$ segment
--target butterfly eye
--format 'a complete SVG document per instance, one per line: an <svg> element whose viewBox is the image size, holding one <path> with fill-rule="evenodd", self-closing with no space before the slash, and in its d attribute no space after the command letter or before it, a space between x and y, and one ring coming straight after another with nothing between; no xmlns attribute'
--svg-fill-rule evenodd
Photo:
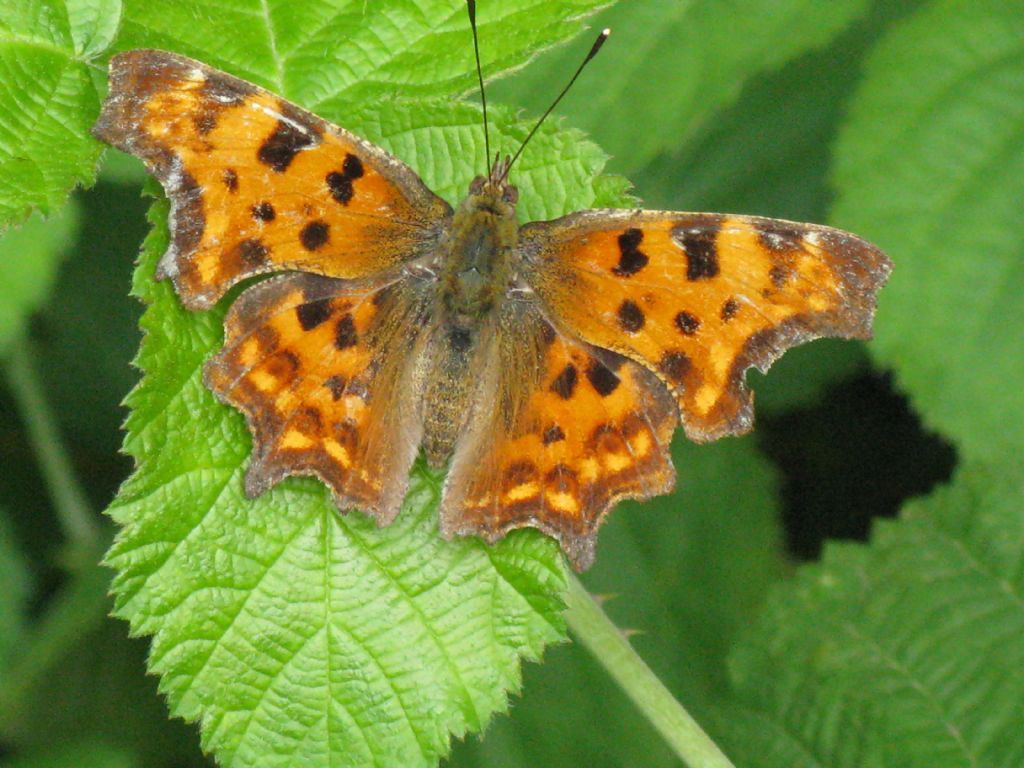
<svg viewBox="0 0 1024 768"><path fill-rule="evenodd" d="M486 178L482 176L476 176L472 181L469 187L469 193L473 195L478 195L482 193L486 182Z"/></svg>
<svg viewBox="0 0 1024 768"><path fill-rule="evenodd" d="M502 194L502 200L507 203L515 205L518 200L518 191L516 187L510 185L505 187L504 188Z"/></svg>

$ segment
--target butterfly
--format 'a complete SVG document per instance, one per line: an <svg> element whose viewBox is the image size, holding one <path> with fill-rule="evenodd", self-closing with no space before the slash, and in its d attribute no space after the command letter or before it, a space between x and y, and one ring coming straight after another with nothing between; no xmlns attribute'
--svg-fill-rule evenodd
<svg viewBox="0 0 1024 768"><path fill-rule="evenodd" d="M449 467L439 507L442 535L476 534L491 542L528 525L555 537L578 571L593 563L598 526L618 500L666 494L675 486L668 445L680 421L688 437L701 442L750 429L753 400L743 381L747 368L765 369L789 346L821 336L866 338L890 262L880 250L856 236L828 227L749 216L640 210L584 210L550 221L516 223L517 188L507 180L511 159L497 159L455 209L431 191L410 167L382 149L253 84L175 53L135 49L110 61L110 90L93 132L101 140L141 158L170 200L170 243L155 276L171 281L185 308L208 310L234 285L257 275L275 274L244 289L225 315L223 348L204 365L204 382L219 399L243 412L254 440L244 490L253 498L289 475L315 475L328 486L340 511L358 508L386 526L399 514L412 466L421 450L432 467Z"/></svg>

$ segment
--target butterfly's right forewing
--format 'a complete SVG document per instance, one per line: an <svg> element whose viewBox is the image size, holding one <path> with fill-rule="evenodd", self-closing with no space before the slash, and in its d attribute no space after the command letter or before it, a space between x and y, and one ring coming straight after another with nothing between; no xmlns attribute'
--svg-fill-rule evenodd
<svg viewBox="0 0 1024 768"><path fill-rule="evenodd" d="M786 348L822 336L868 338L878 292L888 275L892 264L875 246L853 235L828 227L755 217L714 214L613 210L593 210L523 227L520 240L523 278L530 284L557 325L589 343L624 355L654 372L675 396L688 437L703 441L748 430L752 423L752 398L743 381L749 367L765 370Z"/></svg>

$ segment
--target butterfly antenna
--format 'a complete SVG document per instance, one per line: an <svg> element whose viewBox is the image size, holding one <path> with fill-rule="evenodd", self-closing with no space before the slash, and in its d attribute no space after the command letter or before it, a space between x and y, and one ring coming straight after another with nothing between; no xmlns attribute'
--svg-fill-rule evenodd
<svg viewBox="0 0 1024 768"><path fill-rule="evenodd" d="M487 104L479 53L478 36L476 22L476 5L475 0L467 0L467 6L470 24L473 36L474 52L482 105L485 134L485 148L486 152L485 156L489 159L490 155L489 132L487 113Z"/></svg>
<svg viewBox="0 0 1024 768"><path fill-rule="evenodd" d="M611 33L610 29L606 28L599 34L592 47L568 83L559 94L533 127L505 168L502 179L506 178L511 167L521 154L528 143L546 119L566 94L578 78L585 67L597 54Z"/></svg>

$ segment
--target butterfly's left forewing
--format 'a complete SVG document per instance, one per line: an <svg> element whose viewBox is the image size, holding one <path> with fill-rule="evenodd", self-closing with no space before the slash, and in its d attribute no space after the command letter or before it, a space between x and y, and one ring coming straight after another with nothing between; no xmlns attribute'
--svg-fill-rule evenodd
<svg viewBox="0 0 1024 768"><path fill-rule="evenodd" d="M379 148L257 86L178 54L155 50L135 50L113 57L110 67L110 92L93 132L99 138L140 158L163 185L171 202L171 244L158 269L158 277L170 277L184 304L193 309L209 308L232 285L252 275L292 269L349 279L372 275L433 251L447 224L452 209L429 190L411 169Z"/></svg>
<svg viewBox="0 0 1024 768"><path fill-rule="evenodd" d="M752 400L743 376L750 366L765 370L788 347L821 336L868 338L878 291L889 274L891 263L878 249L856 236L827 227L757 217L648 211L592 210L522 227L519 245L523 277L537 293L555 324L594 345L622 354L651 370L674 393L688 437L703 441L747 431L752 423Z"/></svg>

